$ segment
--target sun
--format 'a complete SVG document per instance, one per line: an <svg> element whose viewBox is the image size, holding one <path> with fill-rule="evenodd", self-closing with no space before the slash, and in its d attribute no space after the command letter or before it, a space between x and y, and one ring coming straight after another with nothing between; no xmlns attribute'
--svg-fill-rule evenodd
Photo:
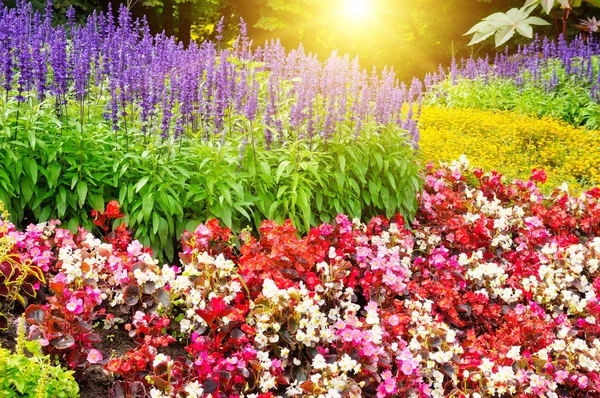
<svg viewBox="0 0 600 398"><path fill-rule="evenodd" d="M373 0L342 0L340 4L342 8L342 11L349 20L355 21L359 21L369 19L372 13L373 9Z"/></svg>

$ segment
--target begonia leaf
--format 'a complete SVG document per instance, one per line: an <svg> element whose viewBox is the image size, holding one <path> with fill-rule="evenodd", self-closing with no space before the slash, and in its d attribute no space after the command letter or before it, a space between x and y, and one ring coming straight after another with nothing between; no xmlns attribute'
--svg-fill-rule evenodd
<svg viewBox="0 0 600 398"><path fill-rule="evenodd" d="M63 350L72 347L75 343L74 337L73 336L69 334L64 334L66 335L61 335L49 341L51 345L55 347L56 349Z"/></svg>
<svg viewBox="0 0 600 398"><path fill-rule="evenodd" d="M170 294L166 289L162 288L153 293L153 297L154 297L165 307L169 307L170 305Z"/></svg>
<svg viewBox="0 0 600 398"><path fill-rule="evenodd" d="M112 398L127 398L125 383L126 382L120 380L115 382L109 390L109 397Z"/></svg>
<svg viewBox="0 0 600 398"><path fill-rule="evenodd" d="M45 317L43 309L38 305L30 305L25 311L25 316L27 321L32 324L40 326L44 323Z"/></svg>
<svg viewBox="0 0 600 398"><path fill-rule="evenodd" d="M207 378L204 383L203 386L204 393L208 394L212 394L212 393L217 391L219 384L218 380L217 380L213 378Z"/></svg>
<svg viewBox="0 0 600 398"><path fill-rule="evenodd" d="M146 396L146 389L142 382L136 381L129 383L129 391L128 398L145 398Z"/></svg>
<svg viewBox="0 0 600 398"><path fill-rule="evenodd" d="M132 306L136 305L139 301L141 291L140 293L140 288L136 285L129 285L125 290L123 295L123 299L127 305Z"/></svg>

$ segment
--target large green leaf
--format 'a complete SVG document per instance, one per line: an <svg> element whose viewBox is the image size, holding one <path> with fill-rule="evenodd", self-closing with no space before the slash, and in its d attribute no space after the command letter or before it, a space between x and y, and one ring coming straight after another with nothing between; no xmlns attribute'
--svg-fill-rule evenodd
<svg viewBox="0 0 600 398"><path fill-rule="evenodd" d="M469 44L472 45L481 42L494 35L495 39L495 45L500 46L507 42L517 32L525 37L532 38L533 32L531 25L548 25L549 23L538 17L529 17L530 14L537 4L532 2L520 9L513 8L504 13L494 13L487 17L482 21L472 27L465 35L474 34Z"/></svg>

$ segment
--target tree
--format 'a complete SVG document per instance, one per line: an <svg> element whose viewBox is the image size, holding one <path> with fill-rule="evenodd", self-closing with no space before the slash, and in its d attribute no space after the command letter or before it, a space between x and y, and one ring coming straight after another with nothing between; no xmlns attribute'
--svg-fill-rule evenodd
<svg viewBox="0 0 600 398"><path fill-rule="evenodd" d="M552 15L554 25L557 35L567 36L568 22L573 13L574 9L587 5L594 7L600 7L600 0L526 0L522 8L513 8L505 13L498 12L488 16L471 28L465 35L474 34L469 45L479 43L494 35L496 48L505 43L513 37L515 33L531 39L533 35L533 25L551 25L541 17L529 16L533 11L537 11L541 8L546 15ZM598 23L595 18L587 18L577 27L588 32L598 30Z"/></svg>

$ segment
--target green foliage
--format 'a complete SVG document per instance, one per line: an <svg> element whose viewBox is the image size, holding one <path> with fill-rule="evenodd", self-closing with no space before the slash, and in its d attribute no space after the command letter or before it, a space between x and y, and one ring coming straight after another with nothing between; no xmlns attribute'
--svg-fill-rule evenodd
<svg viewBox="0 0 600 398"><path fill-rule="evenodd" d="M299 230L306 232L309 227L331 219L339 213L367 217L383 213L392 215L399 211L410 220L416 211L416 195L421 183L413 151L404 136L404 131L392 126L365 125L359 138L351 131L340 131L332 141L291 141L285 147L267 150L259 140L247 144L244 156L239 156L243 134L237 133L240 123L252 132L249 136L258 137L266 127L259 123L252 124L240 117L231 119L225 140L216 139L205 141L199 134L175 143L147 138L130 126L128 136L114 133L101 117L102 103L91 109L82 131L76 107L65 120L57 119L49 102L37 103L30 99L27 103L0 102L0 162L12 166L0 171L0 198L9 208L13 222L20 225L59 218L73 231L80 225L91 231L95 228L89 215L92 209L102 210L110 200L117 200L128 218L124 220L143 244L151 246L160 258L172 260L180 234L211 218L218 218L236 232L251 224L256 230L264 218L283 220L290 217ZM21 111L17 129L16 109Z"/></svg>
<svg viewBox="0 0 600 398"><path fill-rule="evenodd" d="M59 366L53 366L50 362L50 357L41 355L41 347L38 341L25 341L24 336L25 331L21 321L20 323L18 341L16 352L12 353L7 349L0 347L0 390L5 398L19 397L44 398L48 397L59 398L79 397L79 387L73 377L73 372L64 370ZM27 349L28 355L24 354Z"/></svg>
<svg viewBox="0 0 600 398"><path fill-rule="evenodd" d="M540 117L547 116L562 120L577 127L582 126L591 130L600 129L600 104L590 100L590 88L575 76L566 76L564 68L557 65L548 68L544 73L550 75L552 68L556 68L558 84L552 91L547 92L544 88L534 84L518 85L514 80L502 78L482 79L459 79L454 83L449 79L444 80L428 96L426 100L427 104L461 108L471 108L485 110L510 110ZM595 70L598 70L598 59L594 58Z"/></svg>

